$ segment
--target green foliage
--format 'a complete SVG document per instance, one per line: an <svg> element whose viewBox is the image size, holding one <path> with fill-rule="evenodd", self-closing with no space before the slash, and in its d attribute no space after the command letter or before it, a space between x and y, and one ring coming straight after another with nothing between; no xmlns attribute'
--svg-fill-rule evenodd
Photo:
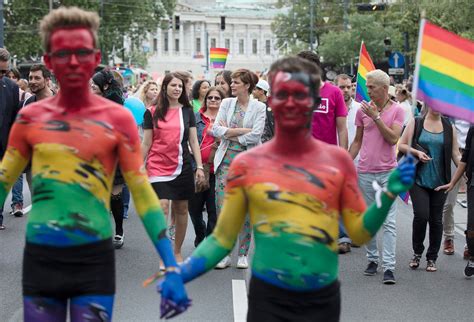
<svg viewBox="0 0 474 322"><path fill-rule="evenodd" d="M315 34L320 40L318 50L326 63L342 66L350 63L351 59L356 60L359 52L361 39L365 42L369 52L375 62L380 62L386 59L384 55L384 37L390 37L392 42L391 49L404 52L404 35L408 36L410 61L414 61L416 51L421 14L423 11L426 19L440 26L469 39L474 39L474 32L472 20L472 14L474 10L474 0L399 0L387 6L385 11L357 13L356 3L367 3L371 1L346 1L314 0L316 5ZM279 7L288 8L287 13L279 15L272 26L277 36L277 46L288 44L289 52L294 52L304 48L309 49L309 0L296 1L280 0ZM344 3L346 3L350 29L344 32ZM330 17L328 23L324 22L323 17Z"/></svg>
<svg viewBox="0 0 474 322"><path fill-rule="evenodd" d="M101 26L99 32L100 46L103 52L103 57L108 57L114 48L119 51L123 46L124 38L129 38L136 47L151 32L155 32L163 17L167 14L171 14L176 4L176 0L143 0L136 2L125 0L54 0L54 8L61 6L75 6L97 12L101 17ZM28 0L11 0L5 6L5 16L6 20L5 31L5 43L7 48L21 59L28 59L41 55L42 50L38 33L39 22L43 16L49 12L48 1Z"/></svg>

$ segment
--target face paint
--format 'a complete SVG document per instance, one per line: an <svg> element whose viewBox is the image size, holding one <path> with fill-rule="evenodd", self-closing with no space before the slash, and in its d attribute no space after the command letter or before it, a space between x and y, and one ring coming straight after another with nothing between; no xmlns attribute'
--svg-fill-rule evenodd
<svg viewBox="0 0 474 322"><path fill-rule="evenodd" d="M275 121L279 127L286 128L299 128L303 127L308 128L310 125L313 111L315 104L319 102L319 98L315 98L314 91L314 87L308 74L302 73L296 73L278 72L273 79L272 84L272 94L270 104L274 113Z"/></svg>
<svg viewBox="0 0 474 322"><path fill-rule="evenodd" d="M96 67L100 61L100 52L95 48L93 37L89 29L81 27L69 28L58 29L53 32L50 38L50 52L44 55L44 59L48 68L52 69L63 90L76 90L80 88L85 90L89 90L89 80L92 76Z"/></svg>

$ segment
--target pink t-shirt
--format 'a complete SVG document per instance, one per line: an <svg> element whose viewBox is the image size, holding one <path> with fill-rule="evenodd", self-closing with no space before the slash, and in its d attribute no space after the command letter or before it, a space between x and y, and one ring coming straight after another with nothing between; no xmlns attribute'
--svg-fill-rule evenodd
<svg viewBox="0 0 474 322"><path fill-rule="evenodd" d="M312 127L312 135L317 139L330 144L337 145L337 138L336 117L346 117L348 113L341 90L337 87L326 81L320 91L321 103L319 107L316 108L313 114Z"/></svg>
<svg viewBox="0 0 474 322"><path fill-rule="evenodd" d="M385 141L373 119L364 114L360 108L356 113L355 124L358 127L363 126L364 130L363 134L362 145L359 154L358 171L362 173L377 173L389 171L397 166L396 155L396 145L392 145ZM388 127L392 127L394 124L402 127L404 122L404 110L396 103L392 103L392 105L386 108L380 115L381 119Z"/></svg>

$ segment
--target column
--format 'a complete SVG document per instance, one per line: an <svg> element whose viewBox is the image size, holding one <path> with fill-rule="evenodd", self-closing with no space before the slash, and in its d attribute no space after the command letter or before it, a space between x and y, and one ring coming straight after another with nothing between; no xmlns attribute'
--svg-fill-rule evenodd
<svg viewBox="0 0 474 322"><path fill-rule="evenodd" d="M190 25L190 38L189 43L191 44L190 49L191 53L189 54L193 57L195 54L196 50L195 46L196 42L195 35L195 22L191 22Z"/></svg>
<svg viewBox="0 0 474 322"><path fill-rule="evenodd" d="M156 37L157 41L157 54L159 57L162 56L162 49L163 43L162 45L163 36L163 32L161 28L157 28L157 33Z"/></svg>
<svg viewBox="0 0 474 322"><path fill-rule="evenodd" d="M247 57L250 56L251 50L251 44L250 33L250 29L248 24L246 24L246 42L244 50Z"/></svg>
<svg viewBox="0 0 474 322"><path fill-rule="evenodd" d="M238 43L237 32L237 28L236 24L233 24L232 27L233 31L232 35L231 46L230 52L234 54L233 55L237 56L238 52Z"/></svg>
<svg viewBox="0 0 474 322"><path fill-rule="evenodd" d="M174 29L170 28L168 30L168 52L170 56L174 54L173 52L174 50L174 43L173 30Z"/></svg>
<svg viewBox="0 0 474 322"><path fill-rule="evenodd" d="M207 26L206 26L205 22L201 22L201 48L200 50L202 55L206 56L206 30Z"/></svg>
<svg viewBox="0 0 474 322"><path fill-rule="evenodd" d="M183 56L187 54L186 53L184 46L184 28L185 26L184 21L180 21L179 36L179 56Z"/></svg>
<svg viewBox="0 0 474 322"><path fill-rule="evenodd" d="M257 48L258 56L263 58L265 55L265 44L264 33L264 29L263 25L261 25L259 26L260 32L260 38L257 45L258 46Z"/></svg>

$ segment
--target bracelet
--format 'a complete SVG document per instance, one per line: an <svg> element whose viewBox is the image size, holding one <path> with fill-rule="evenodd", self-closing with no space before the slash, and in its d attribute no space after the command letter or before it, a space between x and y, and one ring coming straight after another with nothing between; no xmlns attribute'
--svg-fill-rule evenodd
<svg viewBox="0 0 474 322"><path fill-rule="evenodd" d="M374 119L372 120L375 122L381 119L380 115L379 115Z"/></svg>
<svg viewBox="0 0 474 322"><path fill-rule="evenodd" d="M204 167L202 166L198 166L195 168L202 170L204 170Z"/></svg>
<svg viewBox="0 0 474 322"><path fill-rule="evenodd" d="M168 273L174 273L181 274L181 271L179 267L175 266L168 266L170 267L166 267L165 272Z"/></svg>

